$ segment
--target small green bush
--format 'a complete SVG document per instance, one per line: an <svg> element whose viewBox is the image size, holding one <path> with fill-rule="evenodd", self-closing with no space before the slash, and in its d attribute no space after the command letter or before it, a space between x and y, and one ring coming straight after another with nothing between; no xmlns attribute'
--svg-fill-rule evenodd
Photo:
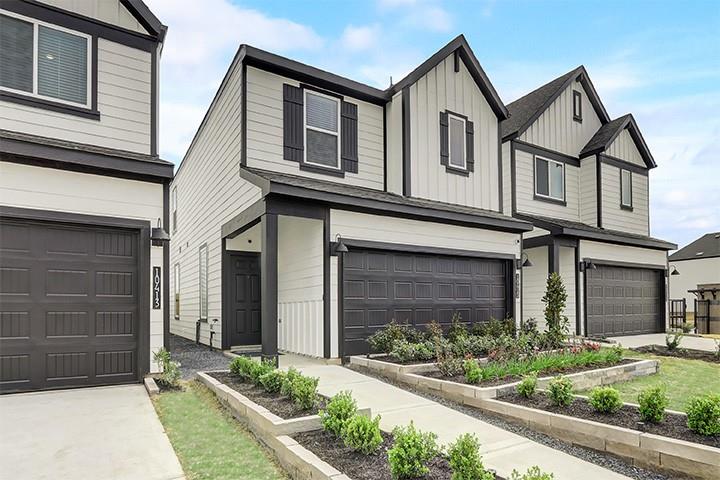
<svg viewBox="0 0 720 480"><path fill-rule="evenodd" d="M479 383L482 377L482 370L477 360L475 359L469 359L465 360L463 365L464 369L465 379L467 383L471 384L475 384Z"/></svg>
<svg viewBox="0 0 720 480"><path fill-rule="evenodd" d="M514 337L516 332L516 325L514 319L508 318L501 320L493 318L486 322L475 323L471 329L471 333L479 336L496 337L506 335Z"/></svg>
<svg viewBox="0 0 720 480"><path fill-rule="evenodd" d="M720 395L716 394L709 394L692 398L688 403L686 411L687 415L687 426L693 431L702 435L710 436L720 434Z"/></svg>
<svg viewBox="0 0 720 480"><path fill-rule="evenodd" d="M595 410L601 413L616 413L623 405L618 389L608 386L603 387L597 387L592 390L589 395L589 401Z"/></svg>
<svg viewBox="0 0 720 480"><path fill-rule="evenodd" d="M666 334L666 346L668 351L672 351L676 350L679 346L684 336L682 333L678 333L674 334Z"/></svg>
<svg viewBox="0 0 720 480"><path fill-rule="evenodd" d="M476 335L465 335L467 336L457 338L453 343L451 347L455 355L462 357L469 355L476 357L481 357L487 355L489 351L493 348L495 343L493 337L488 337Z"/></svg>
<svg viewBox="0 0 720 480"><path fill-rule="evenodd" d="M371 335L368 339L371 352L378 353L384 353L389 354L392 350L396 342L403 340L413 343L418 342L422 339L422 334L418 331L409 325L399 324L393 319L389 324Z"/></svg>
<svg viewBox="0 0 720 480"><path fill-rule="evenodd" d="M170 388L177 388L179 385L179 381L181 377L180 366L179 362L172 361L170 353L163 346L159 350L154 353L154 359L160 368L161 370L160 376L155 379L163 386Z"/></svg>
<svg viewBox="0 0 720 480"><path fill-rule="evenodd" d="M303 410L309 410L314 407L317 401L317 389L319 378L311 377L300 375L291 382L291 398L296 405Z"/></svg>
<svg viewBox="0 0 720 480"><path fill-rule="evenodd" d="M300 372L296 368L291 366L288 369L285 375L282 383L280 392L282 396L291 397L292 395L292 387L293 381L301 376Z"/></svg>
<svg viewBox="0 0 720 480"><path fill-rule="evenodd" d="M425 433L417 430L412 422L407 427L398 426L393 430L394 442L393 447L388 450L388 458L392 475L397 479L415 478L424 476L429 470L426 464L440 452L437 445L437 435L430 432Z"/></svg>
<svg viewBox="0 0 720 480"><path fill-rule="evenodd" d="M357 414L349 419L342 432L342 438L345 446L362 453L366 455L370 455L378 450L383 441L379 425L380 416L377 416L373 419Z"/></svg>
<svg viewBox="0 0 720 480"><path fill-rule="evenodd" d="M231 362L229 368L231 373L240 377L244 380L250 380L250 371L253 367L253 363L255 363L251 358L243 356L239 356L234 358Z"/></svg>
<svg viewBox="0 0 720 480"><path fill-rule="evenodd" d="M411 343L406 340L398 340L394 345L389 355L392 358L401 363L416 361L425 361L432 360L435 355L433 344L428 341L417 343Z"/></svg>
<svg viewBox="0 0 720 480"><path fill-rule="evenodd" d="M324 430L329 432L337 436L341 435L346 424L357 412L357 404L350 391L342 391L335 395L327 404L325 410L320 410L319 414L321 421Z"/></svg>
<svg viewBox="0 0 720 480"><path fill-rule="evenodd" d="M665 418L665 410L670 403L664 388L660 386L656 386L645 389L638 395L639 413L642 420L646 422L659 423Z"/></svg>
<svg viewBox="0 0 720 480"><path fill-rule="evenodd" d="M252 365L249 372L249 379L254 385L258 386L262 385L260 380L263 375L267 373L271 372L276 369L274 361L268 360L264 360L259 362L252 361Z"/></svg>
<svg viewBox="0 0 720 480"><path fill-rule="evenodd" d="M495 475L484 468L479 450L479 441L473 434L464 434L457 438L457 440L448 447L448 460L453 473L451 479L454 480L495 480Z"/></svg>
<svg viewBox="0 0 720 480"><path fill-rule="evenodd" d="M448 331L448 340L453 343L454 343L463 338L468 336L468 330L466 325L462 321L462 316L458 313L454 313L451 320L451 325Z"/></svg>
<svg viewBox="0 0 720 480"><path fill-rule="evenodd" d="M569 406L574 400L573 393L572 395L573 384L571 380L561 375L550 380L547 393L554 405L561 406Z"/></svg>
<svg viewBox="0 0 720 480"><path fill-rule="evenodd" d="M534 394L536 390L537 386L537 372L532 373L524 376L522 380L516 387L517 393L526 398L531 398Z"/></svg>
<svg viewBox="0 0 720 480"><path fill-rule="evenodd" d="M534 466L529 468L525 474L520 474L517 470L513 470L510 480L553 480L555 475L548 473L542 472L538 466Z"/></svg>
<svg viewBox="0 0 720 480"><path fill-rule="evenodd" d="M282 370L274 369L261 375L259 379L261 385L262 385L266 392L271 393L279 393L286 374Z"/></svg>

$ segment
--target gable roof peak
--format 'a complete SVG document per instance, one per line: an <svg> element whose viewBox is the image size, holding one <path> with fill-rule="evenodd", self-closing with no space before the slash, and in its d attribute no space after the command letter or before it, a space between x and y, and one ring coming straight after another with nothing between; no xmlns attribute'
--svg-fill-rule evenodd
<svg viewBox="0 0 720 480"><path fill-rule="evenodd" d="M623 130L627 129L647 167L650 169L657 166L652 155L632 114L628 113L610 121L601 126L580 152L579 157L582 158L592 155L604 152L615 140L620 135Z"/></svg>

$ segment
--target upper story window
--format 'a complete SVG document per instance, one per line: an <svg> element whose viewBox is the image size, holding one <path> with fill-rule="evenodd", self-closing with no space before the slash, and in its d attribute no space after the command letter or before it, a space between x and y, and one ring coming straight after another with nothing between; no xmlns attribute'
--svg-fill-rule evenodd
<svg viewBox="0 0 720 480"><path fill-rule="evenodd" d="M305 90L305 127L306 150L305 163L338 169L340 169L340 154L339 150L340 140L339 126L340 122L340 99L309 90Z"/></svg>
<svg viewBox="0 0 720 480"><path fill-rule="evenodd" d="M447 111L440 112L440 163L445 166L447 172L467 176L469 173L474 171L474 129L473 122L463 115Z"/></svg>
<svg viewBox="0 0 720 480"><path fill-rule="evenodd" d="M172 233L175 233L177 228L177 210L178 206L177 199L177 187L174 187L172 191L171 203L172 215Z"/></svg>
<svg viewBox="0 0 720 480"><path fill-rule="evenodd" d="M3 13L0 18L0 89L10 92L82 107L90 107L91 97L90 90L91 36L14 14Z"/></svg>
<svg viewBox="0 0 720 480"><path fill-rule="evenodd" d="M626 209L632 210L633 205L632 198L632 172L628 170L622 169L620 171L620 180L621 204L621 208Z"/></svg>
<svg viewBox="0 0 720 480"><path fill-rule="evenodd" d="M537 198L563 202L565 201L565 169L563 163L535 156L535 194Z"/></svg>
<svg viewBox="0 0 720 480"><path fill-rule="evenodd" d="M573 119L576 121L582 122L582 96L581 92L577 91L573 91Z"/></svg>
<svg viewBox="0 0 720 480"><path fill-rule="evenodd" d="M448 115L449 131L449 165L455 167L462 169L466 169L466 120L458 116L451 114Z"/></svg>

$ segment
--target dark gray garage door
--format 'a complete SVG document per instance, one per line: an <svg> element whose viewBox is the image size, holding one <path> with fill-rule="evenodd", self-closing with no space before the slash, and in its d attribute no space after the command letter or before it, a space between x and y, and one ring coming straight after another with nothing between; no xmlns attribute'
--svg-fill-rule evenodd
<svg viewBox="0 0 720 480"><path fill-rule="evenodd" d="M587 321L588 335L606 336L664 332L664 310L663 306L664 274L662 270L658 270L598 265L597 270L587 270Z"/></svg>
<svg viewBox="0 0 720 480"><path fill-rule="evenodd" d="M5 219L0 222L0 391L5 392L130 382L137 379L138 308L138 257L139 235L131 231Z"/></svg>
<svg viewBox="0 0 720 480"><path fill-rule="evenodd" d="M442 324L449 324L455 311L468 323L487 321L492 317L500 319L506 317L506 261L498 260L423 254L411 254L373 250L352 250L344 255L343 276L343 310L344 356L368 352L367 337L392 320L417 326L423 326L435 319Z"/></svg>

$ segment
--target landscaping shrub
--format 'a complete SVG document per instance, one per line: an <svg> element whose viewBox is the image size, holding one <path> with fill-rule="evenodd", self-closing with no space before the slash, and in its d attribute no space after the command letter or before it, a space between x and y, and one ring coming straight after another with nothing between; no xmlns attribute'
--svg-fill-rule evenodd
<svg viewBox="0 0 720 480"><path fill-rule="evenodd" d="M481 379L482 371L478 361L475 359L468 359L464 361L463 365L466 382L469 384L475 384L479 383Z"/></svg>
<svg viewBox="0 0 720 480"><path fill-rule="evenodd" d="M437 435L430 432L425 433L417 430L412 422L407 427L398 426L393 430L394 442L393 447L388 450L388 458L392 475L395 479L415 478L424 476L429 470L426 464L440 452L436 443Z"/></svg>
<svg viewBox="0 0 720 480"><path fill-rule="evenodd" d="M447 337L453 343L457 342L460 339L468 336L468 330L466 325L462 321L462 316L457 312L453 314L451 321L451 325L449 329Z"/></svg>
<svg viewBox="0 0 720 480"><path fill-rule="evenodd" d="M463 357L469 355L476 357L486 356L493 346L493 339L489 337L474 335L469 335L459 338L454 342L452 344L452 349L455 355Z"/></svg>
<svg viewBox="0 0 720 480"><path fill-rule="evenodd" d="M534 372L524 376L521 382L517 385L516 390L520 395L526 398L529 398L533 396L536 390L537 384L537 374L538 373Z"/></svg>
<svg viewBox="0 0 720 480"><path fill-rule="evenodd" d="M601 413L616 413L623 405L618 389L608 386L604 387L597 387L592 390L589 395L589 401L595 410Z"/></svg>
<svg viewBox="0 0 720 480"><path fill-rule="evenodd" d="M234 358L230 363L229 369L231 373L240 377L244 380L250 380L250 371L253 367L253 363L255 363L251 358L242 356Z"/></svg>
<svg viewBox="0 0 720 480"><path fill-rule="evenodd" d="M436 366L442 375L450 377L460 375L464 373L463 362L463 358L454 353L452 346L448 341L443 339L435 344L436 362Z"/></svg>
<svg viewBox="0 0 720 480"><path fill-rule="evenodd" d="M248 374L249 375L249 379L254 385L258 386L262 386L260 379L264 374L271 372L276 369L274 361L269 360L264 360L259 362L251 361Z"/></svg>
<svg viewBox="0 0 720 480"><path fill-rule="evenodd" d="M574 400L573 393L572 395L573 384L571 380L561 375L551 379L548 385L548 390L547 392L548 396L553 403L558 406L569 406Z"/></svg>
<svg viewBox="0 0 720 480"><path fill-rule="evenodd" d="M389 355L392 358L397 361L402 363L416 361L427 361L432 360L435 356L434 346L430 341L426 341L418 343L411 343L406 340L399 340L394 345Z"/></svg>
<svg viewBox="0 0 720 480"><path fill-rule="evenodd" d="M517 470L513 470L511 475L510 480L553 480L554 478L553 474L547 473L542 472L538 466L534 466L529 468L526 473L521 475Z"/></svg>
<svg viewBox="0 0 720 480"><path fill-rule="evenodd" d="M422 334L409 325L399 324L393 319L391 322L381 329L374 333L367 339L370 347L370 351L374 353L385 353L387 354L391 352L396 342L403 340L413 343L422 340Z"/></svg>
<svg viewBox="0 0 720 480"><path fill-rule="evenodd" d="M475 335L491 337L498 337L503 335L507 335L514 337L516 333L516 328L515 321L511 318L500 320L492 318L488 321L474 324L470 332Z"/></svg>
<svg viewBox="0 0 720 480"><path fill-rule="evenodd" d="M267 393L279 393L286 375L282 370L274 369L261 375L259 378L260 383Z"/></svg>
<svg viewBox="0 0 720 480"><path fill-rule="evenodd" d="M364 454L369 455L377 451L383 441L379 425L380 417L379 415L372 419L357 414L349 419L342 432L342 436L345 446Z"/></svg>
<svg viewBox="0 0 720 480"><path fill-rule="evenodd" d="M537 326L537 321L532 317L522 322L521 321L520 330L519 334L533 335L537 335L540 333Z"/></svg>
<svg viewBox="0 0 720 480"><path fill-rule="evenodd" d="M180 366L179 362L172 361L170 353L163 347L162 347L153 354L154 360L157 363L161 370L160 376L155 379L163 386L169 388L177 388L179 385L179 381L181 377Z"/></svg>
<svg viewBox="0 0 720 480"><path fill-rule="evenodd" d="M464 434L457 438L455 442L449 445L448 450L448 460L453 473L451 479L454 480L495 480L495 475L484 468L479 451L479 441L473 434Z"/></svg>
<svg viewBox="0 0 720 480"><path fill-rule="evenodd" d="M645 389L638 395L639 413L642 420L646 422L659 423L665 418L665 410L670 403L664 388L660 386L656 386Z"/></svg>
<svg viewBox="0 0 720 480"><path fill-rule="evenodd" d="M303 375L299 375L292 380L290 388L291 392L290 397L297 406L303 410L310 410L315 404L317 400L317 388L319 379L314 377L308 377Z"/></svg>
<svg viewBox="0 0 720 480"><path fill-rule="evenodd" d="M569 321L567 316L563 315L566 306L567 294L564 284L561 277L556 271L550 274L547 280L545 293L541 300L545 304L544 313L549 337L554 344L561 344L567 339Z"/></svg>
<svg viewBox="0 0 720 480"><path fill-rule="evenodd" d="M666 346L668 351L675 351L679 346L681 342L684 335L680 333L674 334L666 334Z"/></svg>
<svg viewBox="0 0 720 480"><path fill-rule="evenodd" d="M435 343L442 341L444 339L444 335L442 327L436 320L432 320L426 327L426 335L427 339Z"/></svg>
<svg viewBox="0 0 720 480"><path fill-rule="evenodd" d="M350 391L341 391L333 397L327 404L325 409L319 412L320 419L324 430L329 432L339 437L348 421L357 413L357 404Z"/></svg>
<svg viewBox="0 0 720 480"><path fill-rule="evenodd" d="M692 398L689 402L686 411L688 428L697 433L708 436L720 434L720 395L716 394L709 394Z"/></svg>

